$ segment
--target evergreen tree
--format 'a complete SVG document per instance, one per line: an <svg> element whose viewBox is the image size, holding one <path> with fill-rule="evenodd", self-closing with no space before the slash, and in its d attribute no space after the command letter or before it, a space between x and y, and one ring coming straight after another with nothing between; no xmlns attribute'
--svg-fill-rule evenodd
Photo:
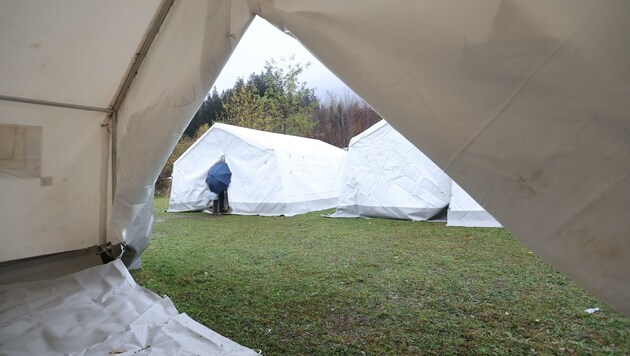
<svg viewBox="0 0 630 356"><path fill-rule="evenodd" d="M216 87L207 95L202 104L184 133L188 137L193 137L200 127L205 124L211 126L214 122L219 120L223 113L223 102L217 91Z"/></svg>

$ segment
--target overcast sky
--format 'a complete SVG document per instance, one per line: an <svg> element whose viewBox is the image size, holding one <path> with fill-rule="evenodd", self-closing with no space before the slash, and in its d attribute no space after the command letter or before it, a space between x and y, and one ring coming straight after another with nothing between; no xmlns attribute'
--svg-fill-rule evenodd
<svg viewBox="0 0 630 356"><path fill-rule="evenodd" d="M310 62L310 67L301 74L300 80L308 82L308 87L315 88L316 95L321 99L325 99L328 90L339 96L344 96L348 93L352 93L348 87L322 64L295 39L287 35L260 17L256 17L241 40L214 84L219 92L232 87L238 77L242 77L246 80L252 72L258 73L262 71L266 61L272 58L279 59L283 57L287 58L294 54L297 62L303 64Z"/></svg>

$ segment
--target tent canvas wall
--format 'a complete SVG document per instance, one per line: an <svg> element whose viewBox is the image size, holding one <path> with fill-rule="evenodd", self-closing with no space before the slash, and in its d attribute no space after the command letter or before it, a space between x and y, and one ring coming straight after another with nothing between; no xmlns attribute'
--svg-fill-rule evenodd
<svg viewBox="0 0 630 356"><path fill-rule="evenodd" d="M333 217L375 217L416 220L428 220L443 211L450 199L451 179L425 155L386 122L382 120L350 140L348 154L344 171L343 188Z"/></svg>
<svg viewBox="0 0 630 356"><path fill-rule="evenodd" d="M468 194L454 181L452 181L451 198L447 213L447 226L480 227L501 227L502 225Z"/></svg>
<svg viewBox="0 0 630 356"><path fill-rule="evenodd" d="M255 130L220 123L216 123L205 133L174 163L169 208L170 212L194 211L203 209L209 206L216 195L209 191L204 180L208 169L223 156L232 173L232 177L228 192L229 202L233 214L252 215L281 215L290 216L303 213L333 208L339 196L346 151L318 140Z"/></svg>
<svg viewBox="0 0 630 356"><path fill-rule="evenodd" d="M127 248L123 257L128 266L138 266L139 256L148 244L151 232L153 184L171 151L254 15L259 15L294 36L397 129L451 177L462 184L473 198L494 202L488 211L535 253L618 310L630 315L630 204L630 165L626 164L630 153L630 41L630 1L521 0L443 1L290 0L138 1L9 0L0 2L0 123L2 127L0 200L1 262L109 243Z"/></svg>

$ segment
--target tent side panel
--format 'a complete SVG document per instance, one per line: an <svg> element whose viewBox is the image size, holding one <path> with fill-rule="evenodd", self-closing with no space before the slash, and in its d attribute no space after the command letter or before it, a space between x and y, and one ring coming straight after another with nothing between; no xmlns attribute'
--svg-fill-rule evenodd
<svg viewBox="0 0 630 356"><path fill-rule="evenodd" d="M292 215L334 208L340 195L346 151L332 147L313 147L312 151L285 151L277 152L279 171L283 185L283 200L285 204L285 215Z"/></svg>
<svg viewBox="0 0 630 356"><path fill-rule="evenodd" d="M284 210L283 196L285 188L283 184L276 154L271 150L264 150L242 141L238 138L232 137L230 144L225 147L226 161L232 171L232 180L228 192L228 199L233 213L245 215L274 215L275 209Z"/></svg>
<svg viewBox="0 0 630 356"><path fill-rule="evenodd" d="M107 153L109 148L107 127L100 126L107 123L106 114L68 109L47 107L30 104L0 101L0 222L3 248L0 249L0 261L4 261L74 250L99 244L104 221L103 199L107 199L101 187L107 185Z"/></svg>
<svg viewBox="0 0 630 356"><path fill-rule="evenodd" d="M228 189L229 202L233 213L247 215L263 213L270 213L269 206L282 206L283 187L274 151L259 148L223 129L219 126L214 126L195 143L194 147L176 162L173 173L173 183L169 208L171 212L201 210L211 205L215 195L210 192L205 182L208 169L223 156L232 173L231 183Z"/></svg>
<svg viewBox="0 0 630 356"><path fill-rule="evenodd" d="M416 220L428 220L438 214L447 206L450 199L451 180L440 168L387 123L379 122L355 138L349 148L344 177L344 185L334 217L375 217Z"/></svg>

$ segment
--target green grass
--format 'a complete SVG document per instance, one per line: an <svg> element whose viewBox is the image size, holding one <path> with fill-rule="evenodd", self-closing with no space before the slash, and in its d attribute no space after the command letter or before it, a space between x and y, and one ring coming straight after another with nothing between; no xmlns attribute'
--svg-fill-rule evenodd
<svg viewBox="0 0 630 356"><path fill-rule="evenodd" d="M447 228L442 224L379 219L334 219L321 217L321 212L292 217L226 216L214 218L202 213L168 214L163 212L167 205L166 198L156 198L152 246L143 254L143 269L133 273L138 283L161 295L167 294L179 309L203 324L243 345L263 351L265 355L350 354L630 354L630 319L620 316L531 253L503 229ZM589 316L583 309L597 306L603 310Z"/></svg>

